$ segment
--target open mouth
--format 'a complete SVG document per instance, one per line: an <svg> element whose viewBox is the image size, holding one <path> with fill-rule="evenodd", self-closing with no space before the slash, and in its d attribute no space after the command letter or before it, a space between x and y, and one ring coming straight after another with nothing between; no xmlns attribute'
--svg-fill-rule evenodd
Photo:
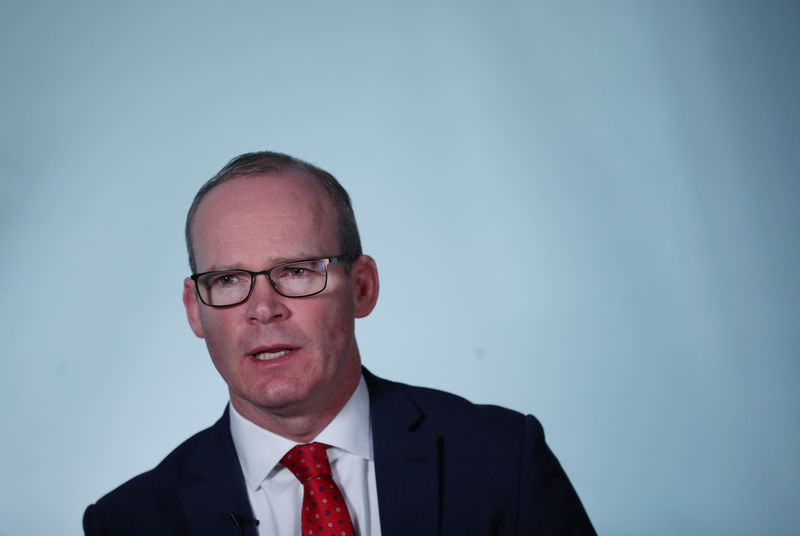
<svg viewBox="0 0 800 536"><path fill-rule="evenodd" d="M263 351L252 354L255 358L261 361L267 361L279 358L284 356L290 353L292 349L287 348L271 351Z"/></svg>

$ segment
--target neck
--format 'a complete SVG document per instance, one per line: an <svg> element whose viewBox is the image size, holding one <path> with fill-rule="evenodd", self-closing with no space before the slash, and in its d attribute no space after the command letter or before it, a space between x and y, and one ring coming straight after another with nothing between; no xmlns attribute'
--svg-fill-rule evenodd
<svg viewBox="0 0 800 536"><path fill-rule="evenodd" d="M319 434L336 416L347 403L357 388L360 378L360 366L355 374L350 374L341 380L346 389L341 388L337 389L338 396L326 398L323 405L315 401L279 408L266 408L255 405L241 398L231 395L231 402L238 413L251 422L273 433L299 443L307 443L316 438Z"/></svg>

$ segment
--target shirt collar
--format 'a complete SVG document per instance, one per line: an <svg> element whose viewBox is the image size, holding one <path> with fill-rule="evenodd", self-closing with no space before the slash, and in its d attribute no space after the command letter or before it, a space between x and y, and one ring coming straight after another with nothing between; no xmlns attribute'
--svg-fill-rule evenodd
<svg viewBox="0 0 800 536"><path fill-rule="evenodd" d="M231 433L247 486L253 491L257 490L265 479L273 476L280 467L279 462L286 452L297 444L293 441L280 436L260 427L237 412L233 405L229 403ZM331 461L346 453L368 460L372 460L371 422L369 412L369 396L363 374L356 389L344 407L313 441L317 441L333 446L327 452Z"/></svg>

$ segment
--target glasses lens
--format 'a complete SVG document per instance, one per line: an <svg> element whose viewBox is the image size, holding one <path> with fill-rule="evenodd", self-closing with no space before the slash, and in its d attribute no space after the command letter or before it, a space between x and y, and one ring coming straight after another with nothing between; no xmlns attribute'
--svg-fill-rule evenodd
<svg viewBox="0 0 800 536"><path fill-rule="evenodd" d="M327 276L326 263L321 260L312 260L285 264L273 268L270 273L270 277L277 291L286 297L300 297L320 293L326 287Z"/></svg>
<svg viewBox="0 0 800 536"><path fill-rule="evenodd" d="M215 272L203 275L197 281L197 287L202 299L206 304L214 306L222 306L231 305L243 301L248 295L250 291L251 281L251 277L248 272L232 270L234 271Z"/></svg>

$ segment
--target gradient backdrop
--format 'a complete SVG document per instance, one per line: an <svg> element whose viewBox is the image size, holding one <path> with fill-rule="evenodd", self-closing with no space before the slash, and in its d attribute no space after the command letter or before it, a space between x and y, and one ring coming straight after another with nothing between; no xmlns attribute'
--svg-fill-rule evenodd
<svg viewBox="0 0 800 536"><path fill-rule="evenodd" d="M265 148L287 152L329 169L351 190L366 249L379 263L383 286L378 308L357 327L364 362L377 374L537 414L601 535L800 534L800 304L800 135L800 3L772 1L362 2L28 2L5 0L0 6L0 248L4 273L0 280L0 430L0 535L78 535L84 507L123 481L155 464L184 438L217 419L227 396L201 342L187 328L180 296L187 269L182 233L185 213L197 188L236 154Z"/></svg>

